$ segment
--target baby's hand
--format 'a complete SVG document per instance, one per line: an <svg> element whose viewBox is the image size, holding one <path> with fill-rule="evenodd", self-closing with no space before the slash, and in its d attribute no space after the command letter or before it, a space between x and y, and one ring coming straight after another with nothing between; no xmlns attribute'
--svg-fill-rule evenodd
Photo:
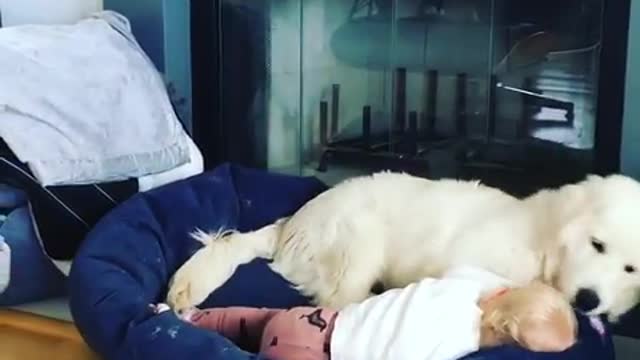
<svg viewBox="0 0 640 360"><path fill-rule="evenodd" d="M170 310L170 308L167 304L161 303L160 303L156 305L152 304L149 304L149 306L155 314L159 314Z"/></svg>
<svg viewBox="0 0 640 360"><path fill-rule="evenodd" d="M184 321L189 322L192 318L199 310L195 307L192 307L177 311L176 312L177 317ZM149 306L155 314L160 314L167 311L171 311L170 305L163 303L156 304L158 305L150 304Z"/></svg>
<svg viewBox="0 0 640 360"><path fill-rule="evenodd" d="M195 315L200 311L198 308L194 307L190 307L176 312L177 316L182 320L187 322L191 322L194 316Z"/></svg>

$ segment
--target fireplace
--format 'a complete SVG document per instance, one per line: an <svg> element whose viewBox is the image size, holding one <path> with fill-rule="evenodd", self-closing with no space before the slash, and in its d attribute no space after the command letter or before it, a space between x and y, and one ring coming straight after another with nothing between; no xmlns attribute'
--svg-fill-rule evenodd
<svg viewBox="0 0 640 360"><path fill-rule="evenodd" d="M223 0L191 2L191 48L193 95L193 136L204 152L207 167L227 160L293 174L315 175L331 184L349 176L385 169L404 171L431 178L449 177L481 180L517 195L525 195L541 187L579 180L586 174L618 172L623 107L629 0L566 0L560 5L552 0L279 0L267 1Z"/></svg>

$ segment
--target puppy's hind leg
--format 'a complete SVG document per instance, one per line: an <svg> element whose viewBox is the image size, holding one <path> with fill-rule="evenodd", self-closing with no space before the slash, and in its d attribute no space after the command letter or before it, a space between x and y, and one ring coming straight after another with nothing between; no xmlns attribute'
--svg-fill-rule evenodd
<svg viewBox="0 0 640 360"><path fill-rule="evenodd" d="M316 299L321 305L330 307L338 310L350 304L360 302L374 295L373 288L381 278L385 266L384 247L383 238L378 234L373 235L368 231L365 238L352 238L344 244L345 248L341 251L332 254L328 259L326 255L323 259L325 269L329 270L328 279L317 294Z"/></svg>
<svg viewBox="0 0 640 360"><path fill-rule="evenodd" d="M326 281L316 294L316 302L320 305L339 310L350 304L357 303L362 301L374 295L372 289L379 280L382 273L382 256L376 255L370 257L359 256L351 257L346 261L346 267L342 271L331 274L332 280Z"/></svg>
<svg viewBox="0 0 640 360"><path fill-rule="evenodd" d="M205 300L209 294L224 284L233 274L239 266L250 262L256 258L272 258L282 225L278 222L264 227L256 231L246 233L214 234L207 234L199 231L192 236L206 245L199 250L179 268L171 280L167 297L167 303L177 312L196 306Z"/></svg>

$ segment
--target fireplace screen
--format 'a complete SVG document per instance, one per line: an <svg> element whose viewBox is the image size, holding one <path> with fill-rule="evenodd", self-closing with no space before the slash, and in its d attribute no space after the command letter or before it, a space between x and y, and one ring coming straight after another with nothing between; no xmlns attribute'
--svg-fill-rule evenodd
<svg viewBox="0 0 640 360"><path fill-rule="evenodd" d="M288 173L312 174L332 184L345 177L385 169L400 170L432 178L473 178L523 194L540 187L578 179L594 169L594 151L598 118L598 105L604 0L493 0L282 0L260 1L223 0L219 2L220 79L218 105L227 134L223 136L229 159Z"/></svg>

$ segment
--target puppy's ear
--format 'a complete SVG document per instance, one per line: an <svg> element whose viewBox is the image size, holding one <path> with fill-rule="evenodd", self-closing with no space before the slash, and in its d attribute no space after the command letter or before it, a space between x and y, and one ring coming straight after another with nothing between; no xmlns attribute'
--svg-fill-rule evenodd
<svg viewBox="0 0 640 360"><path fill-rule="evenodd" d="M584 199L579 199L576 203L564 205L567 207L560 215L562 217L559 222L558 237L558 250L566 251L572 249L576 245L589 240L592 235L592 228L594 224L595 214L593 207L586 201L581 201ZM587 196L584 193L579 196Z"/></svg>
<svg viewBox="0 0 640 360"><path fill-rule="evenodd" d="M535 287L542 286L547 286L548 283L542 279L534 279L534 280L530 282L530 285Z"/></svg>
<svg viewBox="0 0 640 360"><path fill-rule="evenodd" d="M575 217L575 213L580 212L586 208L591 202L593 195L593 183L586 180L577 184L564 185L557 193L558 198L557 205L561 208L557 209L561 216L566 216Z"/></svg>
<svg viewBox="0 0 640 360"><path fill-rule="evenodd" d="M543 282L541 283L551 284L555 286L559 270L562 265L562 262L566 252L566 247L563 243L561 245L548 250L544 255L542 261L542 278L536 281Z"/></svg>
<svg viewBox="0 0 640 360"><path fill-rule="evenodd" d="M582 182L577 184L568 185L562 188L560 192L560 208L558 212L560 226L559 230L560 244L570 247L576 241L589 239L591 226L595 216L594 201L596 188L595 184L603 180L600 176L592 175Z"/></svg>

